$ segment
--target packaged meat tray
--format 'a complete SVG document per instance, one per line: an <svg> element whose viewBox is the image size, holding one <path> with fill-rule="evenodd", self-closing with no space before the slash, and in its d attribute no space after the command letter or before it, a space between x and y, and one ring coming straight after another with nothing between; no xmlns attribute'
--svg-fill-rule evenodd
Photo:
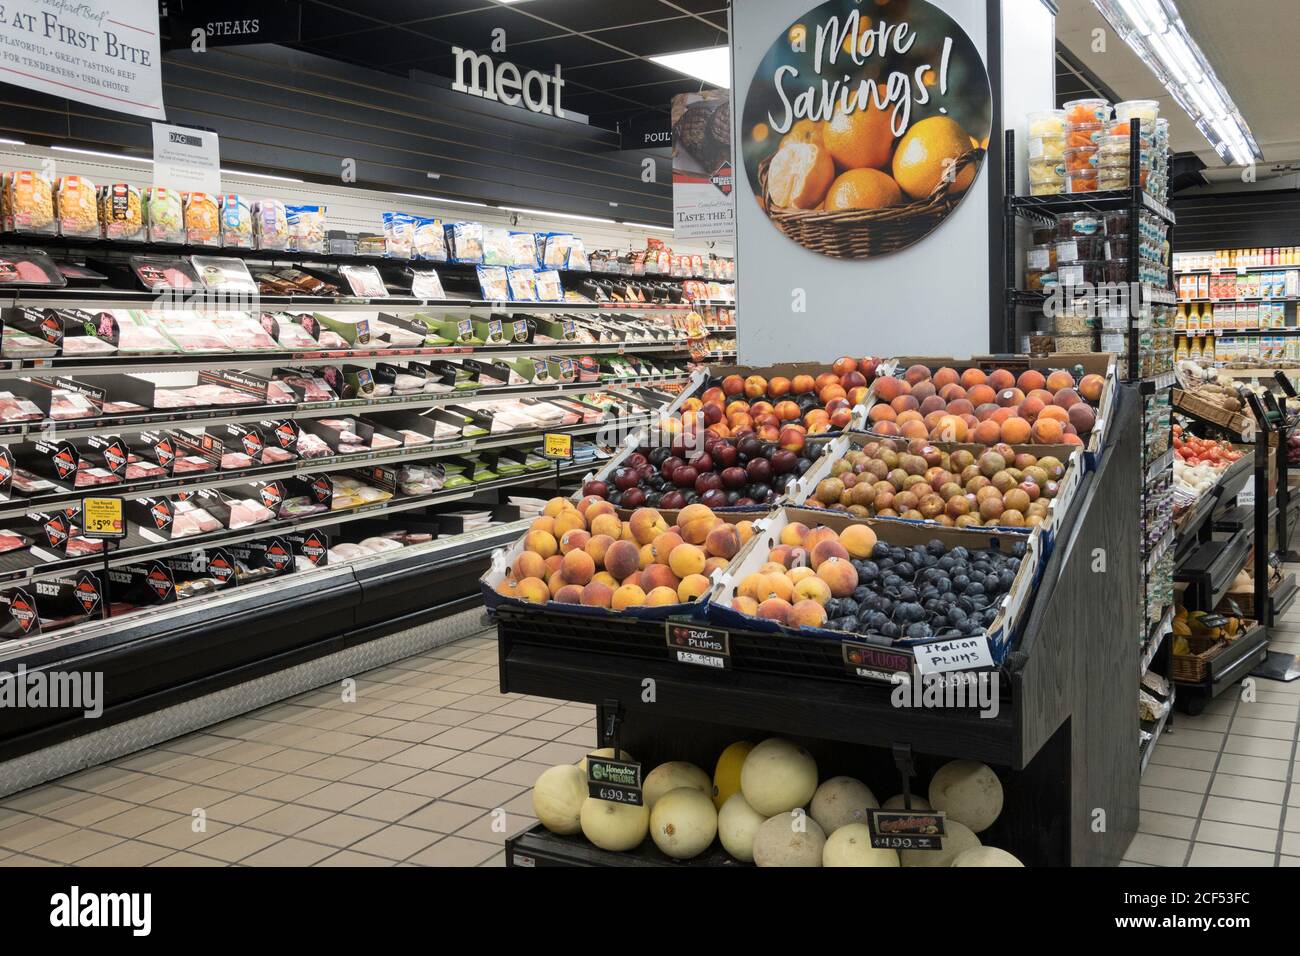
<svg viewBox="0 0 1300 956"><path fill-rule="evenodd" d="M211 316L211 323L214 328L233 350L241 352L272 351L281 350L276 342L263 328L260 323L247 313L238 312L218 313Z"/></svg>
<svg viewBox="0 0 1300 956"><path fill-rule="evenodd" d="M325 512L329 510L325 505L312 501L307 495L288 498L281 502L278 511L278 517L283 519L292 518L299 518Z"/></svg>
<svg viewBox="0 0 1300 956"><path fill-rule="evenodd" d="M337 396L324 380L313 376L304 376L293 375L284 377L280 380L295 388L302 395L300 402L333 402L337 400Z"/></svg>
<svg viewBox="0 0 1300 956"><path fill-rule="evenodd" d="M15 467L11 482L11 489L20 494L28 496L32 496L49 493L56 490L56 486L52 483L27 470L20 467Z"/></svg>
<svg viewBox="0 0 1300 956"><path fill-rule="evenodd" d="M74 529L73 536L68 539L65 546L65 552L68 557L84 557L96 554L103 550L104 542L100 540L84 538L80 533Z"/></svg>
<svg viewBox="0 0 1300 956"><path fill-rule="evenodd" d="M296 445L298 455L302 458L310 458L331 457L336 453L321 438L309 432L304 431L300 435Z"/></svg>
<svg viewBox="0 0 1300 956"><path fill-rule="evenodd" d="M32 542L29 538L16 532L6 529L0 529L0 554L7 553L23 549L29 547Z"/></svg>
<svg viewBox="0 0 1300 956"><path fill-rule="evenodd" d="M303 351L320 349L319 344L305 328L293 321L287 316L282 316L276 321L277 331L275 341L281 349Z"/></svg>
<svg viewBox="0 0 1300 956"><path fill-rule="evenodd" d="M387 537L369 537L358 543L359 548L373 554L380 554L403 549L404 545L400 542Z"/></svg>
<svg viewBox="0 0 1300 956"><path fill-rule="evenodd" d="M118 329L118 350L120 354L164 354L177 352L177 347L159 331L152 321L152 312L124 312L119 310L113 313L117 319Z"/></svg>
<svg viewBox="0 0 1300 956"><path fill-rule="evenodd" d="M224 529L222 523L203 509L196 507L186 511L178 511L174 513L171 528L171 538L175 539L213 532Z"/></svg>
<svg viewBox="0 0 1300 956"><path fill-rule="evenodd" d="M82 393L64 389L55 389L52 395L51 404L51 418L57 421L76 420L95 417L101 414L102 408Z"/></svg>
<svg viewBox="0 0 1300 956"><path fill-rule="evenodd" d="M74 483L74 488L84 488L118 484L123 480L121 476L112 473L103 468L93 467L79 467Z"/></svg>
<svg viewBox="0 0 1300 956"><path fill-rule="evenodd" d="M221 456L221 470L238 470L252 467L255 463L253 459L246 454L235 452L227 452Z"/></svg>
<svg viewBox="0 0 1300 956"><path fill-rule="evenodd" d="M268 404L295 404L298 400L297 395L290 386L279 380L272 379L268 383Z"/></svg>
<svg viewBox="0 0 1300 956"><path fill-rule="evenodd" d="M43 253L30 250L0 250L0 286L9 287L51 287L60 288L66 285L66 280L49 257Z"/></svg>
<svg viewBox="0 0 1300 956"><path fill-rule="evenodd" d="M342 542L329 549L329 562L341 562L368 556L373 553L357 544Z"/></svg>
<svg viewBox="0 0 1300 956"><path fill-rule="evenodd" d="M148 412L149 409L141 405L124 401L115 401L111 402L105 402L103 409L103 415L123 415L138 414Z"/></svg>
<svg viewBox="0 0 1300 956"><path fill-rule="evenodd" d="M259 502L253 499L234 499L229 502L230 509L229 528L233 531L274 520L275 514Z"/></svg>
<svg viewBox="0 0 1300 956"><path fill-rule="evenodd" d="M258 287L244 262L238 258L196 255L190 258L191 263L202 284L209 289L254 293L258 292Z"/></svg>
<svg viewBox="0 0 1300 956"><path fill-rule="evenodd" d="M412 296L422 299L444 299L446 296L438 273L433 270L414 270L410 271L412 285L411 292Z"/></svg>
<svg viewBox="0 0 1300 956"><path fill-rule="evenodd" d="M114 354L119 350L112 343L91 335L73 335L64 337L62 348L62 354L66 357L93 357Z"/></svg>
<svg viewBox="0 0 1300 956"><path fill-rule="evenodd" d="M147 291L192 290L200 287L200 280L191 265L185 259L169 257L136 255L130 257L129 264L137 279Z"/></svg>
<svg viewBox="0 0 1300 956"><path fill-rule="evenodd" d="M354 296L369 298L388 297L388 291L377 268L373 266L356 266L346 265L340 267L339 271Z"/></svg>
<svg viewBox="0 0 1300 956"><path fill-rule="evenodd" d="M175 459L172 466L172 472L175 477L187 474L196 474L211 471L214 467L212 462L201 456L183 456Z"/></svg>
<svg viewBox="0 0 1300 956"><path fill-rule="evenodd" d="M85 266L63 262L56 262L55 267L64 278L68 286L94 286L108 281L107 276Z"/></svg>
<svg viewBox="0 0 1300 956"><path fill-rule="evenodd" d="M380 344L396 348L418 348L424 344L425 338L423 334L417 333L380 320L375 320L370 323L372 342L377 338Z"/></svg>
<svg viewBox="0 0 1300 956"><path fill-rule="evenodd" d="M127 481L157 480L167 477L167 471L161 466L143 459L134 454L129 454L125 477Z"/></svg>
<svg viewBox="0 0 1300 956"><path fill-rule="evenodd" d="M152 312L150 317L156 329L172 342L176 349L188 353L214 353L231 351L229 344L207 321L207 317L199 314L171 312Z"/></svg>
<svg viewBox="0 0 1300 956"><path fill-rule="evenodd" d="M9 357L47 357L56 355L59 351L59 347L45 339L13 327L6 325L3 330L2 346L0 344L0 354Z"/></svg>
<svg viewBox="0 0 1300 956"><path fill-rule="evenodd" d="M293 453L277 447L267 447L262 450L261 458L262 464L266 465L286 463L295 460L297 456Z"/></svg>

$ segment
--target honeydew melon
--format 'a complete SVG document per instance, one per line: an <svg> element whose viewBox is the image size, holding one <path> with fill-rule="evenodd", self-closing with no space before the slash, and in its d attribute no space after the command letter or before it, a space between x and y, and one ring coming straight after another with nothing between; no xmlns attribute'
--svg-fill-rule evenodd
<svg viewBox="0 0 1300 956"><path fill-rule="evenodd" d="M750 806L765 817L771 817L807 805L816 791L818 782L816 762L809 752L791 741L780 738L769 738L756 746L745 759L741 774L741 790Z"/></svg>
<svg viewBox="0 0 1300 956"><path fill-rule="evenodd" d="M962 823L976 833L983 832L998 818L1003 806L1003 790L995 772L985 764L971 760L954 760L941 767L930 783L929 798L934 809L945 813L948 819Z"/></svg>
<svg viewBox="0 0 1300 956"><path fill-rule="evenodd" d="M846 776L837 776L822 782L813 796L809 813L829 836L847 824L866 823L866 809L879 807L877 799L870 789L859 780Z"/></svg>
<svg viewBox="0 0 1300 956"><path fill-rule="evenodd" d="M881 805L881 809L900 811L907 809L904 804L904 797L902 793L892 796ZM930 811L934 809L926 799L916 794L911 795L912 810L921 811Z"/></svg>
<svg viewBox="0 0 1300 956"><path fill-rule="evenodd" d="M588 797L583 803L580 814L581 829L586 838L599 848L616 852L627 851L640 845L647 835L649 820L649 811L647 807L612 802Z"/></svg>
<svg viewBox="0 0 1300 956"><path fill-rule="evenodd" d="M815 820L804 814L795 814L784 812L769 818L759 828L754 838L753 847L754 863L760 867L820 867L826 842L825 834Z"/></svg>
<svg viewBox="0 0 1300 956"><path fill-rule="evenodd" d="M1021 868L1025 865L1012 854L998 848L981 846L964 851L955 858L952 863L952 867L1000 867Z"/></svg>
<svg viewBox="0 0 1300 956"><path fill-rule="evenodd" d="M753 847L755 836L766 819L749 805L741 793L734 793L726 802L718 814L718 835L725 850L734 858L742 862L753 863L754 859Z"/></svg>
<svg viewBox="0 0 1300 956"><path fill-rule="evenodd" d="M588 797L585 774L576 766L567 764L552 767L543 772L535 782L532 795L533 807L537 818L549 831L559 834L572 835L581 831L580 819L582 807Z"/></svg>
<svg viewBox="0 0 1300 956"><path fill-rule="evenodd" d="M712 792L712 782L706 773L696 765L683 761L670 761L659 765L646 776L643 783L643 799L648 808L653 809L659 798L673 790L684 787L689 787L700 791L711 798Z"/></svg>
<svg viewBox="0 0 1300 956"><path fill-rule="evenodd" d="M855 822L839 827L827 839L823 852L823 867L898 867L902 866L897 850L872 848L868 824Z"/></svg>
<svg viewBox="0 0 1300 956"><path fill-rule="evenodd" d="M718 815L708 794L694 787L679 787L664 794L655 802L650 815L650 834L656 846L667 855L675 859L690 859L696 857L710 846L717 832Z"/></svg>
<svg viewBox="0 0 1300 956"><path fill-rule="evenodd" d="M945 832L940 850L902 850L899 854L903 867L948 867L962 852L982 846L978 836L966 826L953 818L945 818Z"/></svg>

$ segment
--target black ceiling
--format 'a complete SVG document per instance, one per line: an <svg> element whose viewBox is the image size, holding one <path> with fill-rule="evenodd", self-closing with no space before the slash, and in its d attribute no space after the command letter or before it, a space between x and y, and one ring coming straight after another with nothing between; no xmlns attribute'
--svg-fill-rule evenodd
<svg viewBox="0 0 1300 956"><path fill-rule="evenodd" d="M375 0L362 5L333 0L302 0L302 41L291 46L340 60L403 75L415 69L446 77L452 74L451 46L459 46L490 54L494 29L505 30L506 52L497 56L525 67L549 71L557 63L563 66L565 108L588 115L593 123L607 127L645 111L667 111L673 96L708 86L647 60L648 56L723 45L727 42L727 0L526 0L508 5L490 0Z"/></svg>

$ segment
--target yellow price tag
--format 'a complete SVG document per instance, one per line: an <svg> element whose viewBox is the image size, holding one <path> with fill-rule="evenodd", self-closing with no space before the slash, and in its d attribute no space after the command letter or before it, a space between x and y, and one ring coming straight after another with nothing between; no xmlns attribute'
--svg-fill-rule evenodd
<svg viewBox="0 0 1300 956"><path fill-rule="evenodd" d="M124 498L84 498L82 502L81 514L82 532L85 537L97 539L114 538L126 538L126 524L124 516Z"/></svg>
<svg viewBox="0 0 1300 956"><path fill-rule="evenodd" d="M567 434L548 433L544 434L543 457L552 460L572 460L573 455L572 440L572 435Z"/></svg>

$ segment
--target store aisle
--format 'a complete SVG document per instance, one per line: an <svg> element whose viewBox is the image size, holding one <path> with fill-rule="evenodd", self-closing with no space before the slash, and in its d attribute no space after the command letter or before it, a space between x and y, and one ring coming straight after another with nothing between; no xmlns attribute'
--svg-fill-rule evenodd
<svg viewBox="0 0 1300 956"><path fill-rule="evenodd" d="M1126 864L1164 866L1300 866L1300 755L1297 741L1300 728L1300 682L1256 681L1255 702L1242 701L1239 692L1220 696L1195 718L1176 713L1174 731L1159 740L1142 783L1140 831L1127 852ZM1300 605L1293 605L1271 637L1270 650L1300 655ZM1288 565L1287 570L1300 571L1300 565Z"/></svg>
<svg viewBox="0 0 1300 956"><path fill-rule="evenodd" d="M339 686L330 686L0 801L0 866L71 864L84 865L501 866L503 837L533 824L528 786L547 765L576 760L595 743L593 707L497 693L495 632L488 631L358 677L356 703L344 703ZM1141 831L1127 853L1129 866L1300 865L1300 772L1296 765L1300 685L1260 681L1255 703L1220 697L1195 719L1178 713L1174 731L1159 742L1143 782ZM1300 654L1300 611L1293 608L1274 640L1273 648ZM206 813L206 831L194 832L195 809Z"/></svg>
<svg viewBox="0 0 1300 956"><path fill-rule="evenodd" d="M357 677L355 703L344 703L339 685L323 688L0 801L0 866L71 864L91 866L271 865L282 866L503 865L503 838L534 823L528 788L542 770L555 763L577 760L594 745L594 707L497 693L496 632L488 631ZM206 813L206 831L194 832L195 809Z"/></svg>

